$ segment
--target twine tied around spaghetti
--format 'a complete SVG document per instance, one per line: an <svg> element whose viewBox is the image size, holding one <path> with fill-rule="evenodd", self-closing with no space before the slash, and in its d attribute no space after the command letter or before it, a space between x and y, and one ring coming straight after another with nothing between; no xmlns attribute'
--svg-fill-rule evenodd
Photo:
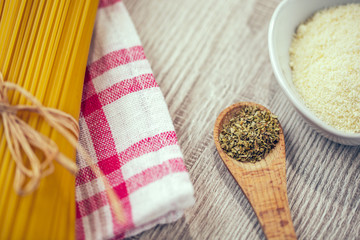
<svg viewBox="0 0 360 240"><path fill-rule="evenodd" d="M91 159L86 150L78 144L79 130L78 122L71 115L56 109L43 106L33 95L17 84L5 81L0 71L0 112L4 128L4 132L9 150L16 164L14 183L14 189L20 195L25 195L33 192L37 189L41 179L53 173L54 169L53 161L55 160L73 174L77 173L77 164L60 152L55 142L30 126L17 115L18 112L26 112L35 113L43 118L50 126L56 130L77 150L79 155L83 157L97 177L102 179L112 207L117 218L120 222L124 223L123 209L119 200L102 172L96 164L92 163ZM32 104L29 105L10 105L7 94L10 89L20 93L23 96ZM42 160L39 159L39 150L42 154Z"/></svg>

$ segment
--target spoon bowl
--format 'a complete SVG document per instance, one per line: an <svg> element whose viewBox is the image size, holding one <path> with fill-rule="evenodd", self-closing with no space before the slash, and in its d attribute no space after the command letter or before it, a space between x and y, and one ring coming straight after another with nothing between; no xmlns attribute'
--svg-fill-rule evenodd
<svg viewBox="0 0 360 240"><path fill-rule="evenodd" d="M214 132L214 140L218 153L230 172L237 182L248 199L256 214L267 239L296 239L296 236L291 218L288 202L286 183L286 173L285 162L286 158L284 137L282 128L280 124L279 141L271 151L261 160L254 163L246 162L240 162L228 156L223 150L220 145L219 136L224 124L226 124L237 114L239 110L247 106L252 106L270 112L268 109L261 105L250 102L241 102L230 106L221 112L215 123Z"/></svg>

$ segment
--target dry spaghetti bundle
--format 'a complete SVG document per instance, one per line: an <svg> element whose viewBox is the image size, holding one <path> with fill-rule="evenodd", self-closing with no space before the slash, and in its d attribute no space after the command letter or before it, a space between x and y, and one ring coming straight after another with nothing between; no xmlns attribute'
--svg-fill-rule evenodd
<svg viewBox="0 0 360 240"><path fill-rule="evenodd" d="M88 53L98 2L97 0L50 0L44 1L22 0L10 1L0 0L0 70L5 81L11 82L26 90L44 106L60 110L78 119L79 115L83 83ZM19 182L18 166L15 162L10 152L4 129L3 118L0 123L0 239L73 239L75 230L75 193L74 186L75 176L67 169L56 162L47 165L46 169L41 169L46 176L40 181L35 181L36 190L28 192L15 191L28 185L33 179L21 178L20 185L14 187L14 181ZM35 130L48 137L58 146L61 153L75 161L75 149L59 132L55 130L37 114L31 111L24 112L20 111L15 114ZM6 97L11 105L26 105L30 103L24 95L14 91L9 91ZM32 169L32 164L23 156L24 169ZM44 153L35 149L35 153L39 159L44 159Z"/></svg>

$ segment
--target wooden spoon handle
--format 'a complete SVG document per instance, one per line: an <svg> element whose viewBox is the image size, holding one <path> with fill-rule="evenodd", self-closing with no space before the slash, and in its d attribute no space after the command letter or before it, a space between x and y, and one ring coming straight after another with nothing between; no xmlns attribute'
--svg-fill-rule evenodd
<svg viewBox="0 0 360 240"><path fill-rule="evenodd" d="M297 239L291 218L287 195L285 170L280 161L278 163L265 168L249 171L243 171L235 173L232 173L234 177L238 182L253 208L258 218L267 239Z"/></svg>

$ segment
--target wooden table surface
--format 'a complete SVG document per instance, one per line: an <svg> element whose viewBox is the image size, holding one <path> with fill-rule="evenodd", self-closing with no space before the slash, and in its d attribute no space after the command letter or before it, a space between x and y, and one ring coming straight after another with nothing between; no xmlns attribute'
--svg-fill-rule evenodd
<svg viewBox="0 0 360 240"><path fill-rule="evenodd" d="M264 105L278 115L284 129L287 161L286 165L289 203L296 233L299 239L360 239L360 147L353 147L337 144L326 139L315 132L306 124L288 101L276 81L270 64L267 45L268 26L272 13L281 0L148 0L144 1L124 0L144 47L148 59L153 69L155 77L163 93L176 129L180 145L184 155L184 160L194 185L196 202L194 206L186 211L184 217L175 223L158 226L131 239L266 239L251 207L246 198L224 165L217 153L212 137L214 123L217 116L227 106L240 101L253 101Z"/></svg>

